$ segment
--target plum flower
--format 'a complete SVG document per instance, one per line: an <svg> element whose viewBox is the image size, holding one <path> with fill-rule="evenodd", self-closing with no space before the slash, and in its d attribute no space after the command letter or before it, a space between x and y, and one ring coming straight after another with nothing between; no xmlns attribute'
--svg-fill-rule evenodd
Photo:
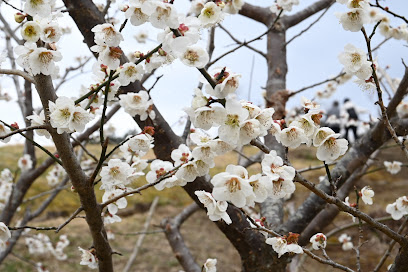
<svg viewBox="0 0 408 272"><path fill-rule="evenodd" d="M199 200L204 206L207 210L207 216L208 214L210 220L215 221L217 221L221 219L225 221L227 224L231 224L232 222L227 212L226 212L228 205L229 204L225 201L216 201L213 196L209 193L204 191L194 191L197 196Z"/></svg>
<svg viewBox="0 0 408 272"><path fill-rule="evenodd" d="M345 251L351 250L354 246L352 242L351 241L351 237L346 234L342 234L338 239L341 244L342 242L342 249Z"/></svg>
<svg viewBox="0 0 408 272"><path fill-rule="evenodd" d="M324 249L326 246L327 241L327 237L322 233L318 233L314 235L310 238L310 241L312 244L313 249L318 250L322 248Z"/></svg>
<svg viewBox="0 0 408 272"><path fill-rule="evenodd" d="M132 174L133 171L129 164L125 163L118 159L112 159L108 161L108 166L103 166L100 173L102 185L101 185L100 189L110 190L114 188L114 187L118 187L122 188L129 183L128 177Z"/></svg>
<svg viewBox="0 0 408 272"><path fill-rule="evenodd" d="M207 2L202 9L200 14L198 18L201 22L204 28L205 27L209 27L213 26L222 20L223 16L222 9L213 2Z"/></svg>
<svg viewBox="0 0 408 272"><path fill-rule="evenodd" d="M390 161L384 161L384 166L385 166L387 171L393 175L397 174L401 169L401 167L402 163L398 161L388 162Z"/></svg>
<svg viewBox="0 0 408 272"><path fill-rule="evenodd" d="M82 252L80 265L85 265L92 269L97 269L98 267L98 261L95 255L95 250L85 250L80 247L77 248Z"/></svg>
<svg viewBox="0 0 408 272"><path fill-rule="evenodd" d="M120 32L116 31L112 24L104 23L106 24L100 24L95 26L90 30L95 33L94 40L97 45L106 45L110 47L114 47L119 46L120 42L124 40L122 35Z"/></svg>
<svg viewBox="0 0 408 272"><path fill-rule="evenodd" d="M21 29L21 34L24 39L28 42L33 42L33 43L37 42L40 37L41 33L41 29L40 25L36 22L32 21L29 21L24 24Z"/></svg>
<svg viewBox="0 0 408 272"><path fill-rule="evenodd" d="M236 206L240 208L247 204L247 198L255 198L254 193L252 187L247 179L248 175L246 169L240 166L228 165L225 172L220 173L216 175L212 178L211 182L214 186L212 194L216 200L229 201Z"/></svg>
<svg viewBox="0 0 408 272"><path fill-rule="evenodd" d="M33 161L32 163L31 156L28 154L26 154L18 160L18 165L22 172L25 172L32 168Z"/></svg>
<svg viewBox="0 0 408 272"><path fill-rule="evenodd" d="M203 268L206 269L202 271L204 272L216 272L216 269L217 259L207 259L203 266Z"/></svg>
<svg viewBox="0 0 408 272"><path fill-rule="evenodd" d="M364 203L368 205L372 205L373 203L372 197L374 196L374 191L368 186L366 186L361 189L361 197Z"/></svg>
<svg viewBox="0 0 408 272"><path fill-rule="evenodd" d="M209 60L209 56L206 50L199 46L195 45L191 45L186 48L186 50L179 55L180 60L186 65L198 68L204 68L206 64L207 64Z"/></svg>
<svg viewBox="0 0 408 272"><path fill-rule="evenodd" d="M303 253L303 249L297 243L298 238L299 234L291 233L290 232L288 236L267 238L265 242L270 245L272 245L273 250L277 253L278 253L278 258L280 258L283 254L288 253L304 254Z"/></svg>

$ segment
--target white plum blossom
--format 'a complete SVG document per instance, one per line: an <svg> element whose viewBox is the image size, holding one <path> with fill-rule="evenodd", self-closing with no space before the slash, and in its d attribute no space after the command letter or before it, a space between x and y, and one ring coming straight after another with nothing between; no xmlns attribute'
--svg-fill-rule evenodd
<svg viewBox="0 0 408 272"><path fill-rule="evenodd" d="M100 171L101 181L102 184L100 188L102 190L111 190L116 187L122 188L129 183L128 177L132 174L133 170L127 163L123 162L119 159L112 159L108 161L108 166L103 166L101 172Z"/></svg>
<svg viewBox="0 0 408 272"><path fill-rule="evenodd" d="M408 114L408 102L404 101L400 101L402 102L398 105L396 109L399 117L402 118L406 117Z"/></svg>
<svg viewBox="0 0 408 272"><path fill-rule="evenodd" d="M132 116L139 115L142 121L146 120L148 116L153 119L155 115L153 110L149 108L154 104L150 99L149 94L145 91L140 91L137 93L130 93L119 95L120 100L119 102L126 112Z"/></svg>
<svg viewBox="0 0 408 272"><path fill-rule="evenodd" d="M163 176L174 169L174 165L170 162L168 161L164 161L157 159L152 162L150 166L150 170L146 175L146 179L148 183L153 183L157 181L158 179L163 178ZM154 186L157 190L162 190L165 188L170 188L175 186L178 185L178 181L176 177L174 175L172 176L164 179L159 183Z"/></svg>
<svg viewBox="0 0 408 272"><path fill-rule="evenodd" d="M393 175L398 174L396 173L400 172L402 163L398 161L388 162L390 161L384 161L384 166L385 166L387 171Z"/></svg>
<svg viewBox="0 0 408 272"><path fill-rule="evenodd" d="M2 123L0 121L0 136L4 136L10 133L12 131L9 128ZM12 137L8 137L6 138L1 140L0 138L0 142L5 143L9 142L11 138Z"/></svg>
<svg viewBox="0 0 408 272"><path fill-rule="evenodd" d="M149 149L153 147L153 137L150 135L146 133L142 133L138 135L137 135L129 140L129 148L133 151L137 153L142 152L142 153L146 153L150 150Z"/></svg>
<svg viewBox="0 0 408 272"><path fill-rule="evenodd" d="M216 269L217 259L207 259L203 266L205 270L202 271L204 272L216 272Z"/></svg>
<svg viewBox="0 0 408 272"><path fill-rule="evenodd" d="M209 95L214 96L218 98L226 98L230 94L234 93L237 89L239 85L239 79L241 76L240 74L236 74L227 69L222 68L218 68L210 72L213 79L217 84L214 89L210 84L206 84L205 90ZM208 83L203 80L202 79L203 83Z"/></svg>
<svg viewBox="0 0 408 272"><path fill-rule="evenodd" d="M408 214L408 197L406 196L401 196L403 197L399 197L396 201L396 204L398 209L405 214Z"/></svg>
<svg viewBox="0 0 408 272"><path fill-rule="evenodd" d="M26 117L28 118L26 119L31 120L31 126L36 126L45 125L45 119L44 110L43 110L38 114L35 112L32 113L34 114ZM44 136L49 139L51 137L49 133L46 129L36 129L35 132L38 136Z"/></svg>
<svg viewBox="0 0 408 272"><path fill-rule="evenodd" d="M245 145L249 143L254 139L259 136L263 133L260 122L256 119L250 119L243 122L240 127L239 133L239 137L238 146L240 146Z"/></svg>
<svg viewBox="0 0 408 272"><path fill-rule="evenodd" d="M123 197L112 203L107 206L107 207L110 214L116 214L118 210L118 209L122 209L126 207L127 205L127 201L125 197ZM122 189L114 189L112 190L106 190L102 198L102 202L106 202L124 193L126 191Z"/></svg>
<svg viewBox="0 0 408 272"><path fill-rule="evenodd" d="M62 59L62 55L59 51L49 50L45 48L36 48L29 54L28 59L30 71L33 75L41 74L48 75L54 75L58 74L58 68L55 64L56 61L60 61Z"/></svg>
<svg viewBox="0 0 408 272"><path fill-rule="evenodd" d="M95 254L95 250L87 250L83 249L80 247L77 248L82 252L80 265L85 265L92 269L97 269L98 267L98 261Z"/></svg>
<svg viewBox="0 0 408 272"><path fill-rule="evenodd" d="M294 148L295 148L299 147L302 143L306 143L307 142L307 138L305 134L305 131L301 128L296 126L290 125L289 127L282 130L281 131L279 135L279 139L282 144L283 145L287 147Z"/></svg>
<svg viewBox="0 0 408 272"><path fill-rule="evenodd" d="M179 25L178 16L177 12L173 6L172 4L165 3L157 1L155 2L154 3L153 12L149 14L149 20L152 25L153 26L157 28L163 29L167 27L173 28L177 28Z"/></svg>
<svg viewBox="0 0 408 272"><path fill-rule="evenodd" d="M211 180L211 182L214 186L212 194L216 200L229 201L233 204L239 208L244 207L247 203L247 198L251 199L255 197L252 187L247 179L248 175L246 169L240 166L228 165L225 172L220 173L214 176Z"/></svg>
<svg viewBox="0 0 408 272"><path fill-rule="evenodd" d="M98 45L105 45L110 47L114 47L119 46L120 42L124 40L122 35L120 32L116 31L113 25L108 23L103 23L105 24L100 24L95 26L90 30L95 33L94 38L95 43Z"/></svg>
<svg viewBox="0 0 408 272"><path fill-rule="evenodd" d="M207 210L207 216L208 214L210 220L214 221L218 221L221 219L227 224L231 224L232 222L227 212L226 212L228 205L229 204L225 201L216 201L213 196L209 193L204 191L194 191L197 196L199 200L204 206Z"/></svg>
<svg viewBox="0 0 408 272"><path fill-rule="evenodd" d="M364 24L366 24L370 22L370 16L369 18L367 11L364 9L358 8L354 8L344 13L336 13L336 15L342 25L344 30L353 31L351 32L356 32L360 31Z"/></svg>
<svg viewBox="0 0 408 272"><path fill-rule="evenodd" d="M395 220L399 220L404 216L408 214L408 200L407 196L401 196L403 197L399 197L394 203L390 204L387 205L386 210L387 213L391 214L392 218Z"/></svg>
<svg viewBox="0 0 408 272"><path fill-rule="evenodd" d="M366 186L361 189L361 197L364 203L368 205L372 205L373 203L372 197L374 196L374 191L368 186Z"/></svg>
<svg viewBox="0 0 408 272"><path fill-rule="evenodd" d="M338 239L341 244L342 242L342 249L345 251L351 250L354 246L352 242L351 241L351 237L346 234L342 234Z"/></svg>
<svg viewBox="0 0 408 272"><path fill-rule="evenodd" d="M201 22L203 27L211 27L218 23L223 19L223 15L222 10L218 5L213 2L207 2L202 9L200 14L198 18Z"/></svg>
<svg viewBox="0 0 408 272"><path fill-rule="evenodd" d="M121 86L126 86L130 84L131 82L135 82L137 80L141 80L142 76L143 76L144 70L143 66L140 64L136 65L133 63L128 62L130 63L126 63L119 69L120 75L119 73L118 81L120 82Z"/></svg>
<svg viewBox="0 0 408 272"><path fill-rule="evenodd" d="M134 38L138 41L136 42L142 43L146 43L146 41L148 37L148 32L144 30L140 30L135 36L134 34Z"/></svg>
<svg viewBox="0 0 408 272"><path fill-rule="evenodd" d="M107 211L103 213L102 214L103 222L105 225L108 224L112 224L117 222L121 222L123 220L120 217L115 214L111 214Z"/></svg>
<svg viewBox="0 0 408 272"><path fill-rule="evenodd" d="M207 130L216 125L222 124L226 114L224 108L216 106L208 107L209 106L205 106L195 109L195 110L191 108L186 108L184 109L190 117L191 119L192 124L197 128L201 128L202 129Z"/></svg>
<svg viewBox="0 0 408 272"><path fill-rule="evenodd" d="M47 43L54 43L58 42L62 35L63 34L61 28L60 28L58 23L54 21L42 20L40 23L41 31L40 36L41 40Z"/></svg>
<svg viewBox="0 0 408 272"><path fill-rule="evenodd" d="M360 69L360 76L359 78L364 75L364 71L366 71L368 66L369 69L371 69L370 63L367 59L367 56L364 50L357 48L353 45L352 44L348 44L344 47L344 51L339 54L338 58L341 64L343 64L346 72L352 74L356 74ZM361 79L366 79L367 77L366 75L366 77ZM371 70L369 74L370 76L371 74Z"/></svg>
<svg viewBox="0 0 408 272"><path fill-rule="evenodd" d="M33 42L33 43L37 42L40 37L41 33L41 29L40 25L36 22L32 21L27 21L21 28L21 34L23 38L24 39L28 42Z"/></svg>
<svg viewBox="0 0 408 272"><path fill-rule="evenodd" d="M48 182L49 185L53 187L54 186L55 186L60 182L61 182L65 175L65 171L63 167L61 165L57 164L56 164L48 174L46 178Z"/></svg>
<svg viewBox="0 0 408 272"><path fill-rule="evenodd" d="M32 73L31 70L29 59L29 58L31 54L37 47L36 43L25 42L24 45L19 45L15 47L14 51L18 56L16 61L18 65L25 69L27 72Z"/></svg>
<svg viewBox="0 0 408 272"><path fill-rule="evenodd" d="M320 104L318 104L318 103L307 98L302 96L301 99L301 105L305 110L309 110L318 109L320 108Z"/></svg>
<svg viewBox="0 0 408 272"><path fill-rule="evenodd" d="M11 238L11 234L10 231L6 225L2 222L0 222L0 252L4 251L5 250L7 246L6 242Z"/></svg>
<svg viewBox="0 0 408 272"><path fill-rule="evenodd" d="M341 136L339 135L341 134L331 134L322 142L320 146L318 146L316 155L318 159L327 163L330 163L334 161L341 156L345 154L348 148L348 141L345 139L336 139Z"/></svg>
<svg viewBox="0 0 408 272"><path fill-rule="evenodd" d="M60 97L54 102L49 101L50 118L50 122L52 127L57 128L57 131L60 135L64 132L72 132L76 131L81 132L84 130L86 124L93 118L92 115L79 106L75 106L73 100L64 96Z"/></svg>
<svg viewBox="0 0 408 272"><path fill-rule="evenodd" d="M284 236L285 237L277 237L267 238L265 242L270 245L272 245L273 250L277 253L278 253L278 258L280 258L283 254L288 253L304 254L303 253L303 249L297 244L298 234L290 233L289 233L288 237Z"/></svg>
<svg viewBox="0 0 408 272"><path fill-rule="evenodd" d="M142 4L137 0L131 0L129 8L125 11L125 15L126 19L129 19L131 24L135 26L138 26L143 24L148 21L149 17L149 15L144 12L142 8Z"/></svg>
<svg viewBox="0 0 408 272"><path fill-rule="evenodd" d="M121 49L119 47L115 47L115 46L110 47L106 45L95 45L90 48L93 52L99 53L98 58L98 64L102 64L106 65L109 69L116 70L119 66L120 62L120 58L123 53Z"/></svg>
<svg viewBox="0 0 408 272"><path fill-rule="evenodd" d="M240 134L240 129L244 122L247 118L249 114L247 110L243 108L241 104L236 100L232 99L228 99L225 106L226 111L226 115L223 122L218 130L219 138L224 141L232 145L236 145L238 143Z"/></svg>
<svg viewBox="0 0 408 272"><path fill-rule="evenodd" d="M180 59L185 65L195 67L200 69L205 67L209 60L209 56L206 50L201 47L197 45L191 45L186 48L179 56Z"/></svg>
<svg viewBox="0 0 408 272"><path fill-rule="evenodd" d="M255 202L260 203L264 202L269 195L272 195L273 187L273 183L270 177L266 176L262 176L262 174L255 174L257 175L253 175L248 179L249 183L252 187L254 192L254 196L255 196L253 200ZM254 205L250 205L248 206L252 206Z"/></svg>
<svg viewBox="0 0 408 272"><path fill-rule="evenodd" d="M191 158L192 160L192 155L190 149L184 144L180 144L179 147L171 152L171 158L173 159L175 167L180 165L189 162Z"/></svg>
<svg viewBox="0 0 408 272"><path fill-rule="evenodd" d="M31 157L29 154L24 154L18 161L18 167L22 170L20 171L25 172L31 169L33 164Z"/></svg>
<svg viewBox="0 0 408 272"><path fill-rule="evenodd" d="M206 2L205 0L192 0L191 3L191 5L190 12L198 16L199 15L200 15L202 9L203 9Z"/></svg>
<svg viewBox="0 0 408 272"><path fill-rule="evenodd" d="M310 238L310 243L312 243L312 246L314 250L318 250L322 248L324 249L326 247L327 241L327 237L322 233L318 233L314 235Z"/></svg>
<svg viewBox="0 0 408 272"><path fill-rule="evenodd" d="M244 4L246 2L243 0L228 0L224 2L226 4L224 8L223 9L224 12L231 14L237 14L240 10Z"/></svg>
<svg viewBox="0 0 408 272"><path fill-rule="evenodd" d="M176 36L170 28L166 28L164 32L158 34L157 40L162 43L162 48L165 52L174 54L179 55L186 51L187 47L196 44L200 38L200 34L199 31L201 26L200 21L195 17L189 16L187 17L180 17L179 20L181 22L177 29L177 30L180 35Z"/></svg>
<svg viewBox="0 0 408 272"><path fill-rule="evenodd" d="M24 5L23 10L30 15L33 16L37 15L41 17L48 17L51 13L53 0L26 0Z"/></svg>

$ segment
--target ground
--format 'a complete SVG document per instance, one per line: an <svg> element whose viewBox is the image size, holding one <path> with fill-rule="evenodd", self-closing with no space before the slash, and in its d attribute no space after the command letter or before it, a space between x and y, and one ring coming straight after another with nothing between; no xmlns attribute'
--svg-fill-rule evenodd
<svg viewBox="0 0 408 272"><path fill-rule="evenodd" d="M123 255L114 255L115 271L122 271L139 237L130 234L142 230L151 201L157 194L159 198L159 205L153 216L150 230L159 230L159 224L163 218L174 216L191 202L187 194L180 188L168 189L158 193L153 187L141 194L131 197L122 222L108 225L108 229L112 230L116 237L111 243L113 250ZM218 271L240 271L240 261L239 256L226 238L207 217L204 211L200 210L184 223L181 230L187 244L196 258L197 263L203 264L207 258L218 258ZM88 234L88 229L84 219L79 218L74 220L59 233L68 235L71 244L65 250L68 256L67 261L57 261L53 256L30 256L24 242L24 238L20 240L14 251L16 255L10 255L2 265L0 271L37 271L29 262L43 262L49 271L93 271L79 264L80 258L78 247L87 248L91 246L91 240ZM406 192L406 182L403 178L408 173L404 168L400 174L393 176L383 170L364 176L358 185L359 189L366 185L370 185L376 193L373 206L362 206L363 211L376 218L387 216L385 209L386 204L394 202L397 197ZM133 267L131 271L162 271L177 272L182 270L171 250L163 233L155 233L146 236ZM29 225L42 226L59 226L78 206L78 197L68 189L61 194L59 199L55 200L49 210ZM364 226L364 244L361 248L362 271L372 270L388 246L388 239L372 229ZM327 252L331 258L354 269L356 261L354 251L344 252L337 240L341 232L328 239ZM290 152L289 156L297 169L320 164L315 158L315 150L304 147ZM11 162L17 161L22 152L22 147L2 147L0 161L0 170L6 167L16 170ZM322 265L304 255L298 257L296 268L298 272L319 270L321 272L336 271L334 268ZM382 150L381 160L372 169L376 168L382 165L383 160L403 160L399 149L394 147ZM212 170L212 174L224 170L226 165L237 162L237 153L231 153L225 156L217 158L216 168ZM309 193L306 189L297 184L297 190L290 201L295 208L305 199ZM324 232L353 222L350 216L342 214L330 225L326 228ZM29 195L34 195L50 189L44 178L36 181ZM317 184L319 175L324 175L324 170L319 170L304 175ZM356 245L358 235L356 227L344 231L353 237L353 241ZM398 223L391 220L384 222L394 229L398 228ZM46 232L54 242L58 239L58 235L51 231ZM29 204L33 208L41 203L44 198L40 198ZM259 164L250 168L250 172L255 173L260 170ZM252 148L245 148L245 154L252 154L256 151ZM26 236L34 235L37 231L31 230ZM97 146L93 146L91 151L97 154ZM350 194L351 201L355 200L355 196ZM100 200L102 192L97 191ZM135 186L145 181L139 180ZM40 155L40 160L46 158ZM385 265L381 271L386 271ZM393 250L394 257L397 249ZM391 258L386 264L390 264ZM291 271L295 271L294 265Z"/></svg>

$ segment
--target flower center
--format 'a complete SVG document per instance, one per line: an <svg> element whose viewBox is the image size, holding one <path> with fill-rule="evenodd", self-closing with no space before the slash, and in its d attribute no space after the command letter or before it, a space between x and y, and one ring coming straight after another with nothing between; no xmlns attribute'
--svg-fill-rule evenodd
<svg viewBox="0 0 408 272"><path fill-rule="evenodd" d="M235 177L234 177L230 179L226 182L226 183L228 190L232 193L238 191L236 190L241 190L241 185L239 179Z"/></svg>

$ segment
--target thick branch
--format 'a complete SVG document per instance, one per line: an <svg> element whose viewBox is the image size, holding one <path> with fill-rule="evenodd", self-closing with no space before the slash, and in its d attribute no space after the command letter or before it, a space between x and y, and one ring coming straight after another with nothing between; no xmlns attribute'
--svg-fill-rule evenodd
<svg viewBox="0 0 408 272"><path fill-rule="evenodd" d="M335 1L336 0L320 0L307 7L301 11L290 16L287 16L283 18L284 24L287 28L289 28L301 22L320 11L332 5Z"/></svg>
<svg viewBox="0 0 408 272"><path fill-rule="evenodd" d="M201 268L195 261L193 256L185 243L183 238L180 232L180 227L183 222L196 211L200 208L195 202L185 208L183 211L174 218L166 218L161 222L161 226L165 232L166 237L176 257L181 265L185 271L190 272L200 272Z"/></svg>

